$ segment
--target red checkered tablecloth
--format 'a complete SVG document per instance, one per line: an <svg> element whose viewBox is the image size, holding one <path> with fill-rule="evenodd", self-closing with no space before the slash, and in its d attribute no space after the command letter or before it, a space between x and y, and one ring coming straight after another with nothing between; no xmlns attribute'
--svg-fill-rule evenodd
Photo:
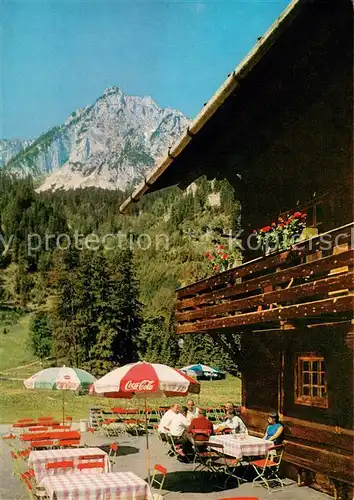
<svg viewBox="0 0 354 500"><path fill-rule="evenodd" d="M241 459L245 456L262 456L266 455L270 447L271 447L275 444L271 441L266 441L266 440L251 436L248 436L244 439L242 439L236 435L222 435L218 436L211 436L209 440L210 443L222 444L224 448L223 450L225 455L231 456L236 458Z"/></svg>
<svg viewBox="0 0 354 500"><path fill-rule="evenodd" d="M40 486L44 487L50 499L51 500L153 500L148 483L131 472L119 472L117 473L100 473L82 474L78 473L69 475L51 476L47 476L41 481Z"/></svg>
<svg viewBox="0 0 354 500"><path fill-rule="evenodd" d="M60 469L54 469L46 470L46 464L52 462L57 462L69 460L73 460L75 469L79 463L78 456L99 455L105 456L105 472L109 472L109 461L107 453L99 448L69 448L67 449L46 450L36 451L32 451L29 456L29 465L31 465L34 470L37 482L40 482L45 476L62 475L72 474L77 471L70 469L66 470ZM89 469L86 471L82 471L82 473L93 472L97 472L97 469ZM93 461L97 461L97 459L93 459Z"/></svg>

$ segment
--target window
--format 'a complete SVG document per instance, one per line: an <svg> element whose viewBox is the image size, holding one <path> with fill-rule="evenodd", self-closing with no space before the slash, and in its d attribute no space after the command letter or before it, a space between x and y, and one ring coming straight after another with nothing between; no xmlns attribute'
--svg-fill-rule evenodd
<svg viewBox="0 0 354 500"><path fill-rule="evenodd" d="M316 406L326 408L328 407L327 380L324 358L313 354L312 354L297 357L297 363L295 377L296 382L295 393L295 403L312 406Z"/></svg>

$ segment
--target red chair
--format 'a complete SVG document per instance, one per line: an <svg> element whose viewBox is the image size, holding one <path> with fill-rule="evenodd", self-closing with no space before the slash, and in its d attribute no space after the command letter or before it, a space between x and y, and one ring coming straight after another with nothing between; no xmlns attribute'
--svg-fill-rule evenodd
<svg viewBox="0 0 354 500"><path fill-rule="evenodd" d="M193 431L191 433L195 441L209 441L209 438L212 432L205 429L193 429Z"/></svg>
<svg viewBox="0 0 354 500"><path fill-rule="evenodd" d="M28 480L29 480L35 477L35 473L33 469L29 469L29 470L23 473L21 473L20 478L23 480L27 479Z"/></svg>
<svg viewBox="0 0 354 500"><path fill-rule="evenodd" d="M109 459L111 466L115 465L116 463L116 459L118 452L118 447L117 443L111 443L109 449Z"/></svg>
<svg viewBox="0 0 354 500"><path fill-rule="evenodd" d="M92 454L90 455L82 455L78 457L78 460L104 460L104 455L100 454Z"/></svg>
<svg viewBox="0 0 354 500"><path fill-rule="evenodd" d="M46 470L61 469L73 469L74 467L74 462L70 460L69 461L65 461L51 462L46 464L45 466Z"/></svg>
<svg viewBox="0 0 354 500"><path fill-rule="evenodd" d="M28 479L24 476L25 477L21 477L21 478L24 482L26 486L29 497L30 500L36 500L37 497L35 496L34 492L34 488L29 479Z"/></svg>
<svg viewBox="0 0 354 500"><path fill-rule="evenodd" d="M164 466L157 464L154 465L154 470L152 478L151 485L152 486L153 486L155 482L159 488L158 493L160 496L167 473L167 469ZM156 477L157 473L162 475L162 479L157 481Z"/></svg>
<svg viewBox="0 0 354 500"><path fill-rule="evenodd" d="M58 444L59 447L79 447L80 445L80 440L76 439L73 440L69 439L59 439Z"/></svg>
<svg viewBox="0 0 354 500"><path fill-rule="evenodd" d="M42 426L37 426L33 427L29 427L28 429L28 432L46 432L48 431L48 427Z"/></svg>
<svg viewBox="0 0 354 500"><path fill-rule="evenodd" d="M31 451L31 449L29 448L27 449L19 450L18 452L18 456L24 458L28 458Z"/></svg>
<svg viewBox="0 0 354 500"><path fill-rule="evenodd" d="M105 465L103 460L100 461L92 462L86 462L78 464L77 469L81 471L87 469L102 469L102 473L104 470Z"/></svg>
<svg viewBox="0 0 354 500"><path fill-rule="evenodd" d="M44 440L40 441L35 441L30 443L30 447L33 449L44 448L49 448L53 446L54 442L51 440Z"/></svg>
<svg viewBox="0 0 354 500"><path fill-rule="evenodd" d="M284 451L285 445L277 445L269 448L266 458L261 459L250 462L257 474L252 483L253 487L259 485L266 487L269 493L284 489L283 483L279 477L278 474Z"/></svg>
<svg viewBox="0 0 354 500"><path fill-rule="evenodd" d="M54 420L53 417L49 416L47 417L40 417L36 420L39 422L52 422Z"/></svg>

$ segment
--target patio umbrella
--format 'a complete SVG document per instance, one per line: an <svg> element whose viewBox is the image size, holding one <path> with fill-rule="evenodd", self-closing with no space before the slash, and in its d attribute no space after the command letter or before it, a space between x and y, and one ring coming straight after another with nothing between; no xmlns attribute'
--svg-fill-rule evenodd
<svg viewBox="0 0 354 500"><path fill-rule="evenodd" d="M109 397L120 398L130 398L134 396L143 397L145 401L145 423L148 476L150 478L149 442L147 420L147 398L152 397L165 396L169 397L178 396L183 396L189 393L194 393L198 394L200 391L200 384L194 379L178 370L162 364L153 364L145 362L137 362L123 366L112 371L96 381L92 387L91 393L99 393Z"/></svg>
<svg viewBox="0 0 354 500"><path fill-rule="evenodd" d="M62 366L64 367L53 367L42 370L33 375L28 379L24 381L24 384L27 389L39 389L62 390L62 400L63 422L64 424L65 416L64 391L69 390L75 391L79 390L84 391L89 391L90 386L97 380L89 373L78 368L73 368Z"/></svg>
<svg viewBox="0 0 354 500"><path fill-rule="evenodd" d="M214 374L220 373L220 370L218 370L209 366L199 363L195 364L186 366L180 369L184 372L192 371L190 372L195 372L197 375L205 373L211 373L209 374L216 373Z"/></svg>

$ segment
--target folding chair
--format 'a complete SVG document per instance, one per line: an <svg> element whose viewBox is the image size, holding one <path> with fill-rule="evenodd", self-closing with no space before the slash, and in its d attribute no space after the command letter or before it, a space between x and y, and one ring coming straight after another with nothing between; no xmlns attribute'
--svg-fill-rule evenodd
<svg viewBox="0 0 354 500"><path fill-rule="evenodd" d="M15 450L16 448L15 443L16 445L17 440L17 436L13 434L7 434L9 435L1 436L1 437L5 444L6 443L10 448L10 449Z"/></svg>
<svg viewBox="0 0 354 500"><path fill-rule="evenodd" d="M54 445L54 441L52 440L44 440L40 441L34 441L30 443L30 447L33 449L46 449L50 448Z"/></svg>
<svg viewBox="0 0 354 500"><path fill-rule="evenodd" d="M13 468L13 472L12 475L17 477L21 479L23 477L21 476L26 476L28 479L34 477L34 470L32 469L28 469L28 467L27 463L23 457L13 451L11 451L11 455Z"/></svg>
<svg viewBox="0 0 354 500"><path fill-rule="evenodd" d="M117 443L111 443L109 447L109 459L111 467L116 464L116 460L118 453L118 447Z"/></svg>
<svg viewBox="0 0 354 500"><path fill-rule="evenodd" d="M219 466L216 465L216 463L224 454L223 450L224 448L222 444L212 443L207 441L199 442L192 439L192 443L194 452L194 464L196 464L194 470L195 471L199 469L214 473L219 472ZM219 451L210 450L210 446L219 450Z"/></svg>
<svg viewBox="0 0 354 500"><path fill-rule="evenodd" d="M82 455L78 457L79 464L77 466L77 470L81 471L87 469L101 469L101 472L104 472L105 466L105 457L101 454L92 454L88 455Z"/></svg>
<svg viewBox="0 0 354 500"><path fill-rule="evenodd" d="M266 487L269 493L285 489L283 483L279 477L278 474L279 469L283 455L285 446L283 445L276 445L269 449L266 458L250 462L257 474L252 484L253 487L259 485Z"/></svg>
<svg viewBox="0 0 354 500"><path fill-rule="evenodd" d="M153 495L154 500L156 499L162 498L161 493L165 479L167 474L167 470L164 466L157 464L154 465L154 470L150 486L153 487L155 483L156 484L158 488L158 492L157 493ZM161 480L157 480L156 477L157 474L162 475L162 476Z"/></svg>
<svg viewBox="0 0 354 500"><path fill-rule="evenodd" d="M25 485L30 500L39 500L37 499L49 500L49 498L46 493L44 488L36 486L31 482L31 478L27 478L24 474L21 478Z"/></svg>
<svg viewBox="0 0 354 500"><path fill-rule="evenodd" d="M170 434L166 434L167 441L170 446L169 455L171 455L178 459L178 458L182 458L188 462L190 462L189 461L188 457L184 453L182 444L179 444L175 443L174 438Z"/></svg>
<svg viewBox="0 0 354 500"><path fill-rule="evenodd" d="M54 462L50 462L45 465L46 470L59 470L57 469L63 470L74 469L74 462L71 460L67 460L69 461L62 461Z"/></svg>
<svg viewBox="0 0 354 500"><path fill-rule="evenodd" d="M80 446L80 440L74 439L75 440L65 439L59 439L58 444L59 448L79 448Z"/></svg>
<svg viewBox="0 0 354 500"><path fill-rule="evenodd" d="M81 471L87 469L101 469L102 473L104 470L105 465L103 460L94 462L89 462L79 463L77 466L77 470Z"/></svg>
<svg viewBox="0 0 354 500"><path fill-rule="evenodd" d="M28 432L47 432L48 430L48 426L34 426L36 427L32 427L28 428Z"/></svg>

